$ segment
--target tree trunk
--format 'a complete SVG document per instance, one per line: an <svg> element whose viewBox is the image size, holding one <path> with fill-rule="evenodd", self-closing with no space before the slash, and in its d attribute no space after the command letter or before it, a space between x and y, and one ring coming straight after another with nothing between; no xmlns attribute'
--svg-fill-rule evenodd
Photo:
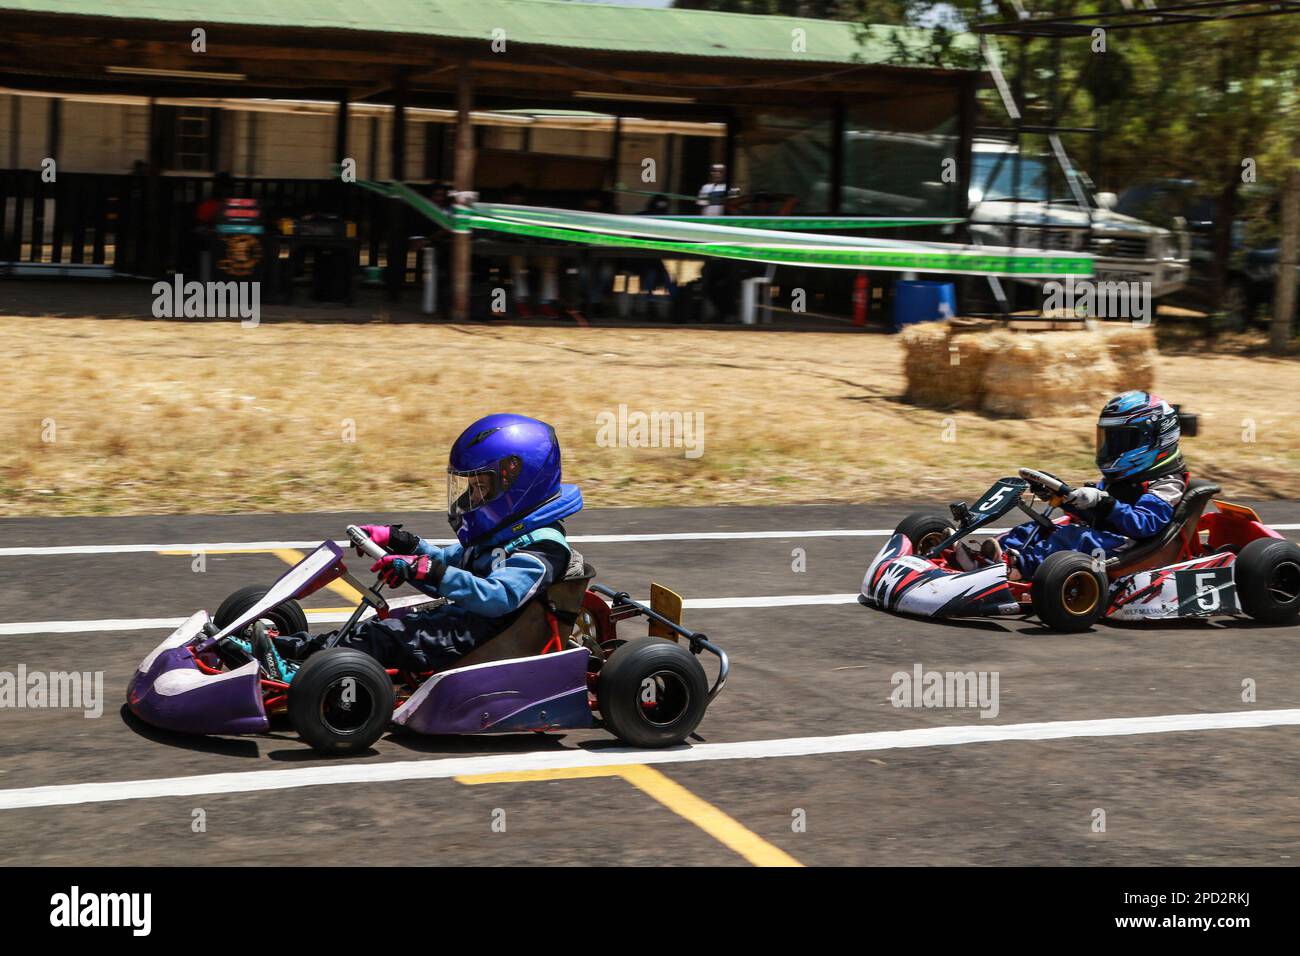
<svg viewBox="0 0 1300 956"><path fill-rule="evenodd" d="M1270 349L1275 353L1284 353L1289 347L1293 332L1293 318L1296 306L1298 251L1300 244L1300 169L1292 168L1287 174L1281 199L1281 230L1270 335Z"/></svg>

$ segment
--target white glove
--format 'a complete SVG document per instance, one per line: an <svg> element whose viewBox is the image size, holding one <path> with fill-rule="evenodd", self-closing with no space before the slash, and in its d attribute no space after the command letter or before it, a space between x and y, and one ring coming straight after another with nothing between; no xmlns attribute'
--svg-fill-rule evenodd
<svg viewBox="0 0 1300 956"><path fill-rule="evenodd" d="M1106 492L1097 488L1085 486L1075 489L1063 499L1063 503L1077 510L1089 511L1094 509L1110 496Z"/></svg>

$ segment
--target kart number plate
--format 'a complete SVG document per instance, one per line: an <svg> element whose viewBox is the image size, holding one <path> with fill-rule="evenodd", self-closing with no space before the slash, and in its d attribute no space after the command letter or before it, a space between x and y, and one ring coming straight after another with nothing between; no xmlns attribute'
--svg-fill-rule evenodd
<svg viewBox="0 0 1300 956"><path fill-rule="evenodd" d="M1181 570L1174 573L1178 603L1178 616L1190 616L1236 613L1238 609L1232 567Z"/></svg>

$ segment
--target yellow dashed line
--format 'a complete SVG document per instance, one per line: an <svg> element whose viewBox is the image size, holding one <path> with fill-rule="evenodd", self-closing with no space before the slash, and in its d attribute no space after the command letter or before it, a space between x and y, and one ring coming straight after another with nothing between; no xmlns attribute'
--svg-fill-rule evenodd
<svg viewBox="0 0 1300 956"><path fill-rule="evenodd" d="M509 772L456 777L457 782L468 785L496 783L511 783L603 777L621 777L756 866L801 867L801 863L783 851L766 841L731 817L654 768L644 765L597 767Z"/></svg>
<svg viewBox="0 0 1300 956"><path fill-rule="evenodd" d="M304 558L304 553L293 549L238 548L214 549L203 552L207 554L272 554L291 566L296 564ZM362 600L361 594L344 580L338 579L325 586L352 604L348 608L313 608L308 612L329 612L352 611ZM165 550L157 553L164 555L192 556L193 552L176 550Z"/></svg>

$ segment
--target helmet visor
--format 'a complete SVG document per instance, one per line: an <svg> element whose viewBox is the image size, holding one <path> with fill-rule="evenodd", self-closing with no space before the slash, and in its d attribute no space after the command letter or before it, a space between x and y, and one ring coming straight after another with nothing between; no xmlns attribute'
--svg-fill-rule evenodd
<svg viewBox="0 0 1300 956"><path fill-rule="evenodd" d="M519 472L520 463L518 458L511 456L498 462L492 467L464 472L448 469L448 515L452 518L468 513L499 498L509 490Z"/></svg>
<svg viewBox="0 0 1300 956"><path fill-rule="evenodd" d="M1143 424L1105 427L1097 427L1096 432L1097 462L1101 465L1115 461L1125 454L1136 449L1148 447L1150 440L1150 426Z"/></svg>

